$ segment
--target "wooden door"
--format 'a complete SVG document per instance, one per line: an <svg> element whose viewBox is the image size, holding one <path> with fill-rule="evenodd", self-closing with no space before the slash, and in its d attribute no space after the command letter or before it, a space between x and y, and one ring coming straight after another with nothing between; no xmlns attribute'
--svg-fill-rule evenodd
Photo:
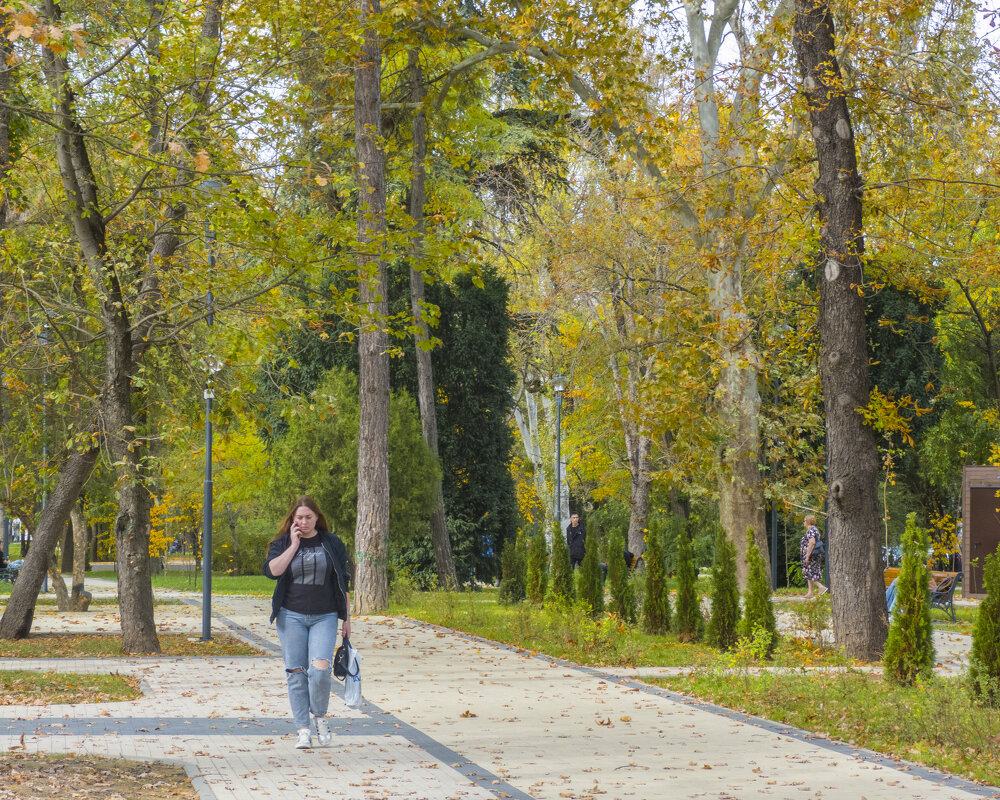
<svg viewBox="0 0 1000 800"><path fill-rule="evenodd" d="M997 552L1000 541L1000 500L997 496L999 488L995 487L970 487L969 529L963 532L964 536L970 537L967 551L970 561L968 565L969 585L963 588L963 594L985 594L985 588L982 584L983 563L987 555Z"/></svg>

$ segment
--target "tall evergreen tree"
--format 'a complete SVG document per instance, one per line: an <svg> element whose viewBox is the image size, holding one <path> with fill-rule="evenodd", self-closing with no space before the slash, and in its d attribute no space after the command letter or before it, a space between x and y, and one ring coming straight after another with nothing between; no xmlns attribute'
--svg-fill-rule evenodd
<svg viewBox="0 0 1000 800"><path fill-rule="evenodd" d="M902 685L912 685L919 678L928 678L932 674L934 655L930 614L929 579L926 563L929 541L928 532L916 525L916 513L910 513L907 518L903 539L903 558L897 581L896 597L883 662L886 677L893 682Z"/></svg>
<svg viewBox="0 0 1000 800"><path fill-rule="evenodd" d="M711 615L707 629L707 639L709 644L722 650L729 650L737 640L740 617L739 596L736 573L736 551L720 526L716 539L715 554L712 570L712 604Z"/></svg>
<svg viewBox="0 0 1000 800"><path fill-rule="evenodd" d="M647 541L644 556L646 567L646 597L643 605L642 626L644 632L652 634L665 634L671 627L671 612L663 553L663 544L659 533L654 530L649 530L646 537Z"/></svg>
<svg viewBox="0 0 1000 800"><path fill-rule="evenodd" d="M573 600L575 593L573 574L568 547L565 536L558 526L554 526L551 566L551 579L550 588L552 599Z"/></svg>
<svg viewBox="0 0 1000 800"><path fill-rule="evenodd" d="M771 657L778 641L776 621L771 596L771 585L764 560L753 539L753 531L747 531L748 545L747 553L748 565L747 587L744 596L744 607L739 629L739 637L751 639L759 627L767 634L767 656Z"/></svg>
<svg viewBox="0 0 1000 800"><path fill-rule="evenodd" d="M684 525L678 532L677 539L676 570L678 585L676 607L674 618L674 631L680 641L685 642L699 640L703 629L703 624L697 592L697 571L694 564L689 527Z"/></svg>
<svg viewBox="0 0 1000 800"><path fill-rule="evenodd" d="M592 526L587 535L585 542L585 557L578 570L578 597L589 606L595 616L604 612L604 582L599 558L600 540L598 526Z"/></svg>
<svg viewBox="0 0 1000 800"><path fill-rule="evenodd" d="M548 581L548 548L543 528L540 527L532 537L529 544L528 553L527 578L527 595L530 602L534 604L541 604L545 598Z"/></svg>
<svg viewBox="0 0 1000 800"><path fill-rule="evenodd" d="M635 594L629 578L629 570L625 563L623 555L625 547L625 541L622 535L616 531L609 540L608 549L609 570L608 576L611 599L610 609L623 620L631 624L636 621L637 613Z"/></svg>
<svg viewBox="0 0 1000 800"><path fill-rule="evenodd" d="M974 697L994 707L1000 706L1000 557L996 553L986 556L983 574L983 579L988 595L981 603L978 610L974 628L969 670L969 685L971 693Z"/></svg>
<svg viewBox="0 0 1000 800"><path fill-rule="evenodd" d="M510 605L516 604L524 600L526 596L527 574L527 547L520 533L516 537L508 539L504 546L501 558L502 568L502 576L499 588L498 599L501 604Z"/></svg>

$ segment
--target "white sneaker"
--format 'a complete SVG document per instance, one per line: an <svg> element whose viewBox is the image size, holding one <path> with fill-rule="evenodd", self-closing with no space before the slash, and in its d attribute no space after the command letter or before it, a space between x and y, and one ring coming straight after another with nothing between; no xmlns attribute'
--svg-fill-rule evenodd
<svg viewBox="0 0 1000 800"><path fill-rule="evenodd" d="M328 721L325 717L316 717L315 720L319 746L328 746L332 741L333 736L329 728Z"/></svg>
<svg viewBox="0 0 1000 800"><path fill-rule="evenodd" d="M296 745L295 745L297 749L308 749L312 747L310 730L308 728L298 729L298 739Z"/></svg>

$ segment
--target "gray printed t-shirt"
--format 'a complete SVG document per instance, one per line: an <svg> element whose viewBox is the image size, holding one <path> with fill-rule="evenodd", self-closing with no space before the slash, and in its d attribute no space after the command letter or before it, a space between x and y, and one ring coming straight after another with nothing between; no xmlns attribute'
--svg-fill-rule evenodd
<svg viewBox="0 0 1000 800"><path fill-rule="evenodd" d="M288 610L304 614L324 614L336 611L333 594L333 584L335 578L333 565L326 551L322 546L320 535L301 539L299 547L289 566L291 581L283 604Z"/></svg>

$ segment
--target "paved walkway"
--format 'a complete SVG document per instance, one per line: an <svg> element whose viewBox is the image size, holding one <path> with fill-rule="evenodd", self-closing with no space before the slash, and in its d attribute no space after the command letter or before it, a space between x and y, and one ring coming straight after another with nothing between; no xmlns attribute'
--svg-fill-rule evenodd
<svg viewBox="0 0 1000 800"><path fill-rule="evenodd" d="M0 746L34 751L75 752L180 762L186 766L204 800L359 798L383 799L510 798L517 800L648 798L918 798L932 800L1000 796L1000 790L982 787L660 690L630 678L528 654L449 631L397 618L373 617L355 620L354 640L362 651L366 706L354 711L333 698L334 747L296 751L278 656L199 659L95 659L0 662L0 667L133 673L141 679L145 696L133 702L81 705L0 707ZM217 630L230 627L277 653L275 630L267 624L268 598L216 598L214 602ZM118 627L112 613L61 615L39 611L34 622L38 631ZM200 633L201 609L192 598L189 605L160 606L157 617L160 629Z"/></svg>

